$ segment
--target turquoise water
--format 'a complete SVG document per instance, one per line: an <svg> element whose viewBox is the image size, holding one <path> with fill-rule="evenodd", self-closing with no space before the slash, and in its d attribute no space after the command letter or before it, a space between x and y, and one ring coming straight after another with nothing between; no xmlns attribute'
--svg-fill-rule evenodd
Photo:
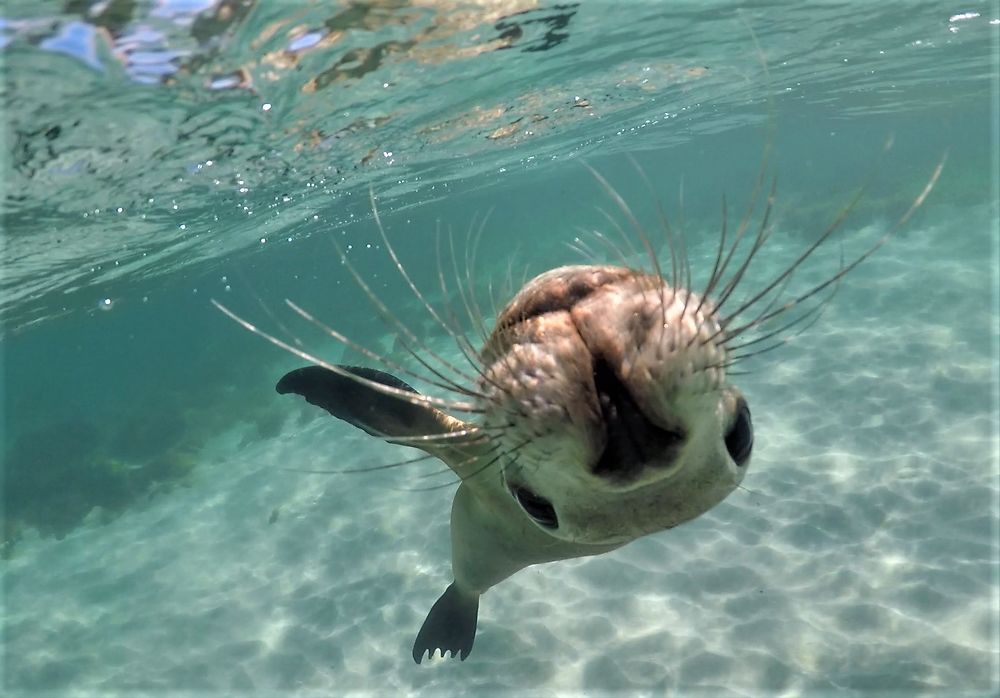
<svg viewBox="0 0 1000 698"><path fill-rule="evenodd" d="M998 345L998 3L777 3L736 11L729 3L483 2L412 1L306 4L180 0L111 2L7 3L0 29L5 81L2 313L4 494L2 683L5 695L287 694L456 695L994 695L1000 687ZM460 353L398 278L371 217L371 187L392 245L432 303L465 312L439 289L437 243L452 231L459 260L487 214L471 279L486 315L525 277L582 257L566 245L579 237L613 263L618 257L580 230L615 231L602 213L616 207L582 163L592 165L620 191L670 264L659 230L657 198L683 233L696 280L708 277L718 239L724 194L733 227L751 200L766 144L777 185L772 238L741 284L748 296L787 266L865 189L838 232L795 276L787 294L819 282L891 230L947 156L933 192L886 246L847 277L815 323L785 346L742 363L733 378L752 406L757 440L744 487L702 518L600 557L528 568L483 596L475 650L467 661L411 662L410 647L424 615L449 580L448 512L454 487L438 462L349 475L312 475L292 470L362 468L412 458L273 390L282 372L303 363L240 328L210 305L214 297L250 321L332 361L362 361L290 311L286 297L378 353L400 357L394 338L341 262L331 237L389 308L432 346L460 361Z"/></svg>

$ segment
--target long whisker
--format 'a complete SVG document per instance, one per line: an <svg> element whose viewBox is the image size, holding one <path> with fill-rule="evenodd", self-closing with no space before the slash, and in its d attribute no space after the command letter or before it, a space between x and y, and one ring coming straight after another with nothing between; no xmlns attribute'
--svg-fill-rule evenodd
<svg viewBox="0 0 1000 698"><path fill-rule="evenodd" d="M663 275L654 249L649 236L639 222L622 196L610 184L607 180L590 165L584 164L610 196L620 211L625 215L626 219L635 231L651 263L656 276L661 283L659 284L661 296L661 309L664 304L662 295ZM648 180L633 159L632 164L639 169L640 174L648 185Z"/></svg>
<svg viewBox="0 0 1000 698"><path fill-rule="evenodd" d="M376 225L384 245L397 270L412 292L435 321L457 344L461 346L461 341L456 335L457 328L450 327L440 316L434 307L429 303L416 285L400 260L384 229L377 207L373 188L369 187L369 194L370 203ZM460 370L451 363L436 355L431 353L442 365L448 368L467 381L473 381L473 377ZM470 361L470 365L475 366L475 363ZM420 348L426 349L426 345Z"/></svg>
<svg viewBox="0 0 1000 698"><path fill-rule="evenodd" d="M333 339L391 370L441 388L447 390L471 397L483 397L477 392L463 387L450 381L443 383L430 379L356 342L324 323L289 299L284 301L292 311L324 332ZM419 356L403 341L404 346L410 355L419 360Z"/></svg>
<svg viewBox="0 0 1000 698"><path fill-rule="evenodd" d="M453 238L449 228L449 245L453 271L462 303L473 325L478 327L483 337L482 341L484 345L488 342L487 331L480 314L471 307L466 291L466 287L461 283L457 268L457 264ZM488 384L499 390L503 390L501 386L485 371L476 349L471 344L464 333L458 333L455 338L460 340L459 346L460 350L467 358L484 384ZM436 251L439 283L443 297L447 299L451 296L445 278L441 256L439 236L436 240ZM450 303L446 301L446 305L449 315L453 324L458 325L459 321ZM480 394L481 400L488 401L488 396ZM480 226L479 235L482 231L484 226ZM471 278L469 284L471 292Z"/></svg>
<svg viewBox="0 0 1000 698"><path fill-rule="evenodd" d="M908 209L885 234L878 239L874 244L834 275L813 287L784 306L760 317L757 325L787 311L837 282L886 244L924 202L939 178L947 158L946 152L934 170L930 178L921 192L914 200ZM821 236L784 272L735 312L734 317L755 303L811 255L840 225L847 213L846 210ZM728 336L736 336L753 326L748 324L727 332ZM857 202L856 196L847 208L852 208Z"/></svg>
<svg viewBox="0 0 1000 698"><path fill-rule="evenodd" d="M767 59L747 18L740 12L742 19L754 45L764 76L768 113L766 132L758 172L746 211L738 227L731 246L721 265L716 264L708 283L703 298L713 292L716 286L724 276L731 260L738 248L749 225L762 193L768 170L771 152L775 137L776 121L773 89ZM776 178L772 178L772 186L766 202L766 209L750 254L735 276L742 277L752 258L763 243L762 237L766 237L767 223L773 205L776 186ZM714 307L714 311L718 313L722 305L736 287L731 278L727 283ZM723 196L723 210L724 222L726 213L725 196Z"/></svg>
<svg viewBox="0 0 1000 698"><path fill-rule="evenodd" d="M238 315L214 299L210 299L213 305L231 319L244 328L287 352L364 386L386 395L398 398L417 406L431 405L440 408L472 414L480 414L484 411L475 403L439 398L426 395L420 395L359 376L308 352L285 342L262 330Z"/></svg>
<svg viewBox="0 0 1000 698"><path fill-rule="evenodd" d="M626 252L612 240L607 236L597 230L585 230L583 232L603 244L623 267L629 267L631 263ZM612 221L612 225L617 227L617 222L612 219L605 211L600 211ZM619 227L618 229L621 234L624 234Z"/></svg>
<svg viewBox="0 0 1000 698"><path fill-rule="evenodd" d="M510 457L514 455L530 442L530 440L525 440L511 448L501 452L489 460L481 467L472 473L462 478L461 482L467 482L472 479L481 476L505 457ZM424 488L417 488L412 491L426 491L440 489L452 486L456 482L445 483L447 484ZM449 471L442 470L436 474L445 474ZM466 462L471 462L474 458ZM430 473L428 476L434 475Z"/></svg>
<svg viewBox="0 0 1000 698"><path fill-rule="evenodd" d="M420 474L419 477L423 479L431 478L436 476L455 472L463 467L491 454L497 454L498 457L501 456L500 450L502 446L499 442L494 442L485 452L472 455L456 463L454 469L450 467ZM478 475L491 465L495 463L496 459L485 464L485 466L462 478L462 481L466 481L470 478Z"/></svg>
<svg viewBox="0 0 1000 698"><path fill-rule="evenodd" d="M727 343L737 336L727 337L724 343L731 352L737 352L747 347L761 343L786 332L802 322L807 322L804 326L797 330L793 335L786 337L783 343L786 343L795 337L802 334L816 323L832 300L840 286L837 283L829 296L820 303L776 329L753 339L736 345L728 345ZM736 360L746 357L737 355L729 358Z"/></svg>
<svg viewBox="0 0 1000 698"><path fill-rule="evenodd" d="M764 147L761 166L747 208L734 236L731 244L721 264L716 267L718 276L715 276L709 280L707 287L713 289L724 276L745 234L749 227L753 212L758 204L767 172L767 163L771 146L768 141ZM726 285L731 288L731 283Z"/></svg>
<svg viewBox="0 0 1000 698"><path fill-rule="evenodd" d="M448 432L435 433L418 435L406 435L400 436L387 433L377 433L380 437L390 442L405 445L409 445L431 443L442 441L459 440L465 442L469 441L468 437L479 437L485 431L497 428L493 427L488 428L477 426L473 426L466 429L460 429Z"/></svg>
<svg viewBox="0 0 1000 698"><path fill-rule="evenodd" d="M420 379L443 389L471 396L477 395L456 381L445 375L423 358L422 352L413 351L412 346L417 346L440 364L456 372L459 376L471 381L472 379L456 368L448 361L435 352L424 342L413 333L406 324L399 320L371 288L354 267L338 243L332 240L343 265L354 279L356 283L379 313L381 318L400 333L405 340L402 344L412 358L443 383L428 379ZM325 331L330 332L331 328L324 326ZM310 322L319 323L314 318Z"/></svg>
<svg viewBox="0 0 1000 698"><path fill-rule="evenodd" d="M465 279L476 320L482 329L482 342L487 342L489 333L483 322L483 313L479 303L475 284L472 276L478 262L478 254L483 232L493 212L492 206L484 216L471 241L466 247L465 264Z"/></svg>
<svg viewBox="0 0 1000 698"><path fill-rule="evenodd" d="M381 465L355 468L333 469L313 469L281 468L282 471L309 474L354 474L386 470L437 458L434 455L426 453L416 457Z"/></svg>
<svg viewBox="0 0 1000 698"><path fill-rule="evenodd" d="M725 193L723 193L721 204L721 228L720 232L719 243L715 257L712 270L705 288L702 293L700 302L695 311L696 315L700 311L704 303L709 296L714 293L715 287L720 279L720 273L719 269L725 248L727 234L728 220L728 207Z"/></svg>
<svg viewBox="0 0 1000 698"><path fill-rule="evenodd" d="M676 298L678 288L677 283L678 263L677 259L676 240L661 202L656 195L652 185L645 173L633 157L629 157L629 161L644 183L651 197L656 203L658 215L664 232L671 259L671 274L670 283L673 303ZM643 241L659 282L659 303L661 318L658 342L662 344L662 338L667 326L665 294L664 287L665 283L662 271L650 240L647 236L643 236ZM684 314L682 309L681 320Z"/></svg>
<svg viewBox="0 0 1000 698"><path fill-rule="evenodd" d="M487 470L498 463L504 456L506 452L499 452L494 457L489 459L483 466L468 476L439 485L420 488L408 488L408 491L430 491L452 487L473 477L479 476ZM422 478L432 477L438 475L445 475L455 472L450 469L444 469L421 475ZM458 463L455 468L460 468L484 456L478 454ZM501 448L498 443L486 452L486 455L497 452Z"/></svg>
<svg viewBox="0 0 1000 698"><path fill-rule="evenodd" d="M288 337L298 346L302 346L302 342L294 333L290 331L258 294L254 290L253 296L258 306L262 311L277 327L279 331L283 333ZM245 275L241 269L237 269L236 273L240 278L249 288L253 289L253 285Z"/></svg>
<svg viewBox="0 0 1000 698"><path fill-rule="evenodd" d="M599 173L589 165L585 164L591 174L599 183L612 200L636 233L654 270L656 281L656 290L658 297L661 317L659 337L657 341L661 341L666 328L666 307L663 275L656 253L649 236L624 199L614 187ZM639 288L645 300L646 283L639 283ZM645 175L633 160L633 165L638 168L641 176L648 183ZM617 223L612 219L613 225L624 235Z"/></svg>
<svg viewBox="0 0 1000 698"><path fill-rule="evenodd" d="M771 188L766 200L765 208L749 252L724 287L715 305L716 311L720 310L738 286L756 255L763 246L769 235L768 225L776 194L776 178L773 178Z"/></svg>
<svg viewBox="0 0 1000 698"><path fill-rule="evenodd" d="M483 323L481 315L476 311L472 300L469 296L468 287L463 283L462 276L459 272L457 257L454 242L454 235L449 227L448 235L448 239L453 278L455 279L456 286L462 306L473 325L481 335L481 341L485 343L488 337L486 328Z"/></svg>
<svg viewBox="0 0 1000 698"><path fill-rule="evenodd" d="M794 274L788 276L785 280L772 294L770 301L759 312L757 316L749 323L758 323L762 317L768 313L778 304L787 288L790 284L794 276ZM724 336L721 342L724 345L732 340L735 336Z"/></svg>
<svg viewBox="0 0 1000 698"><path fill-rule="evenodd" d="M438 225L435 236L435 249L439 287L441 291L450 324L455 327L454 337L458 345L460 351L479 376L485 378L478 356L478 352L466 335L460 328L461 324L450 301L451 295L445 278L441 253L440 236L440 226ZM470 318L476 327L475 319L470 313Z"/></svg>
<svg viewBox="0 0 1000 698"><path fill-rule="evenodd" d="M459 292L469 313L482 329L484 347L489 343L489 334L482 322L482 312L478 304L475 287L472 281L470 270L475 263L479 242L485 226L485 218L477 230L472 244L466 246L466 284L458 283ZM453 268L456 280L461 280L457 266L457 256L454 250L453 236L449 236ZM498 383L484 372L479 372L483 379L499 391L503 391L503 386ZM524 387L524 383L520 373L511 369L508 356L504 355L503 360L517 381ZM472 249L471 258L468 251Z"/></svg>
<svg viewBox="0 0 1000 698"><path fill-rule="evenodd" d="M595 250L585 243L579 235L571 242L566 242L565 246L580 256L584 260L592 264L598 264L600 259ZM588 234L586 230L582 228L577 228L577 232L581 235Z"/></svg>

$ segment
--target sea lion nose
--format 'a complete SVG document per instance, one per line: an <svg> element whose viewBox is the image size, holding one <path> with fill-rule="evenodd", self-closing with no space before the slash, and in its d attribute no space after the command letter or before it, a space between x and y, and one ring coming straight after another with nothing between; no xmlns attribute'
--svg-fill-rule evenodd
<svg viewBox="0 0 1000 698"><path fill-rule="evenodd" d="M669 451L678 449L683 440L683 436L656 426L646 417L626 386L604 359L597 358L594 364L593 379L605 427L606 439L605 448L593 469L593 473L618 481L629 481L638 476L647 464L669 462Z"/></svg>

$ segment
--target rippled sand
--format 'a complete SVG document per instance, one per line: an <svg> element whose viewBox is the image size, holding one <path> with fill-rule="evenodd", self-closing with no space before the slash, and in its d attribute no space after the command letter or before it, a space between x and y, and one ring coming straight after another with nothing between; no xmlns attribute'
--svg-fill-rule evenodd
<svg viewBox="0 0 1000 698"><path fill-rule="evenodd" d="M951 259L933 255L942 236L989 223L983 211L950 228L946 218L900 238L851 278L821 321L793 345L759 359L739 381L753 410L758 442L745 487L700 520L602 557L528 568L483 598L475 650L468 661L411 662L410 647L425 614L449 580L448 513L452 489L415 493L402 490L443 481L418 477L438 465L354 476L305 475L280 468L370 466L406 456L330 419L301 420L295 407L281 437L243 447L240 433L221 434L188 486L103 526L80 529L61 541L27 540L4 569L6 629L5 684L15 694L72 689L94 694L158 694L165 691L367 693L380 695L679 691L712 695L913 692L989 694L997 689L997 508L996 309L983 294L982 277L965 273L982 252L973 236L957 237Z"/></svg>

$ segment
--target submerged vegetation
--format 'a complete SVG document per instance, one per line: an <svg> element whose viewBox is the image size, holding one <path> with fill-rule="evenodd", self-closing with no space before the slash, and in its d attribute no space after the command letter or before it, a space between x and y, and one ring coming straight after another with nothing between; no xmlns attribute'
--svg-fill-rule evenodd
<svg viewBox="0 0 1000 698"><path fill-rule="evenodd" d="M272 437L279 431L286 413L264 399L252 406L238 400L238 396L221 382L202 386L198 391L177 389L170 395L158 396L156 404L141 406L119 419L102 419L86 416L11 426L18 430L8 437L3 457L3 514L0 556L7 558L13 554L17 543L30 530L40 535L62 538L81 525L102 525L161 494L183 485L199 462L199 452L214 435L241 425L246 432L242 443Z"/></svg>

